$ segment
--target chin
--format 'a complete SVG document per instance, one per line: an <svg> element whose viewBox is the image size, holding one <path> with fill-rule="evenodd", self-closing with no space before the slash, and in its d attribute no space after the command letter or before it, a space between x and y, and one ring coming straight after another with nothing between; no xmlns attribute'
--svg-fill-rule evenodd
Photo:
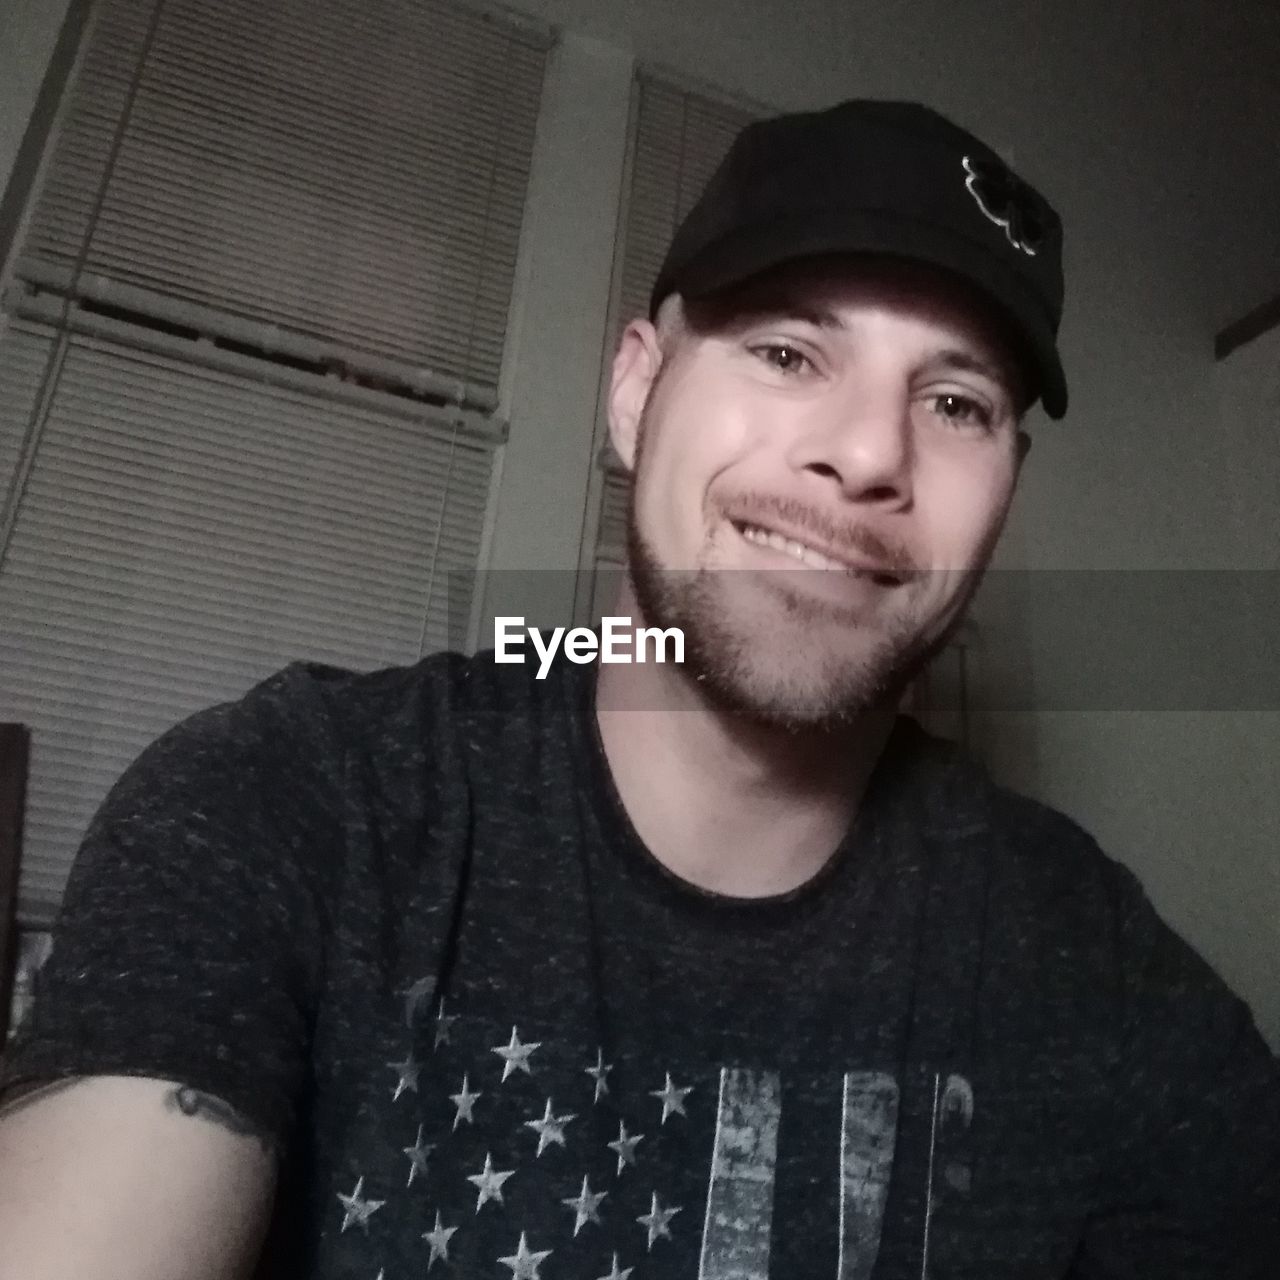
<svg viewBox="0 0 1280 1280"><path fill-rule="evenodd" d="M827 731L839 728L896 703L921 665L903 646L881 636L795 634L793 628L754 627L749 635L734 635L730 621L722 615L713 636L700 635L694 644L686 627L686 672L713 701L732 713L759 726L791 732Z"/></svg>
<svg viewBox="0 0 1280 1280"><path fill-rule="evenodd" d="M684 675L700 693L726 713L760 728L794 733L831 732L898 700L921 664L912 637L891 629L885 621L857 622L809 601L781 602L772 591L762 598L744 579L717 571L675 573L659 569L649 557L632 557L631 584L646 626L680 627L685 639Z"/></svg>

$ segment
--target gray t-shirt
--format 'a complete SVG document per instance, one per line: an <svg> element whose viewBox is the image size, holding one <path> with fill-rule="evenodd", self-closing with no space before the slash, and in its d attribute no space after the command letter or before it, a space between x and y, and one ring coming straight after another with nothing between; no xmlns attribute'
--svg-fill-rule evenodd
<svg viewBox="0 0 1280 1280"><path fill-rule="evenodd" d="M34 1009L5 1068L7 1083L72 1074L136 1074L172 1079L223 1097L275 1136L285 1162L281 1198L261 1274L321 1280L462 1276L525 1279L1007 1280L1072 1276L1273 1277L1280 1250L1280 1082L1246 1008L1155 915L1134 879L1064 816L994 786L979 768L901 718L851 829L824 871L793 894L759 901L721 899L674 878L641 844L614 789L591 711L592 669L560 664L545 681L484 655L437 655L412 667L362 675L297 663L234 703L196 715L160 739L128 770L95 819L77 861Z"/></svg>

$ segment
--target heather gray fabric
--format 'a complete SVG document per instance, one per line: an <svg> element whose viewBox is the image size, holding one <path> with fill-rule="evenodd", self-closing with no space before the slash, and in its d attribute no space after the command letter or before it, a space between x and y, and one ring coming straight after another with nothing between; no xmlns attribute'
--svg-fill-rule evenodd
<svg viewBox="0 0 1280 1280"><path fill-rule="evenodd" d="M561 664L547 681L481 653L365 675L297 663L232 704L198 714L157 741L127 772L97 815L78 858L34 1009L5 1071L8 1084L67 1074L124 1073L170 1078L222 1096L275 1136L285 1157L284 1188L262 1275L335 1278L470 1277L911 1280L1032 1280L1043 1277L1274 1277L1280 1245L1280 1080L1246 1008L1155 915L1134 879L1067 818L1007 791L906 719L899 721L854 827L819 877L787 897L742 903L699 892L668 874L637 839L613 788L590 710L590 670Z"/></svg>

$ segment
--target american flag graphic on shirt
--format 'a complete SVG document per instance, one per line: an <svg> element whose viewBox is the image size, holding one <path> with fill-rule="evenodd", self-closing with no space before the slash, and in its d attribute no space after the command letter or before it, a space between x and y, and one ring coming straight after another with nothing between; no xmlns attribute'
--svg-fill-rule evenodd
<svg viewBox="0 0 1280 1280"><path fill-rule="evenodd" d="M334 1191L324 1233L326 1247L343 1260L341 1273L381 1280L458 1276L521 1280L640 1280L658 1276L710 1280L765 1280L770 1270L778 1132L787 1090L777 1073L727 1066L684 1074L676 1064L638 1080L600 1045L586 1051L529 1026L464 1016L443 1000L430 1005L426 983L409 991L403 1053L385 1061L383 1078L360 1113L366 1132L353 1144L345 1182ZM841 1280L869 1280L874 1266L896 1134L898 1093L893 1077L876 1071L835 1076L842 1125L831 1143L830 1164L839 1222L835 1275Z"/></svg>

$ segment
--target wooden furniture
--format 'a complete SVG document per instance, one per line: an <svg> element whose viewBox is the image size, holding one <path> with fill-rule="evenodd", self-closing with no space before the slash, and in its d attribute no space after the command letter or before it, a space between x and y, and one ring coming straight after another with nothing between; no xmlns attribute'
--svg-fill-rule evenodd
<svg viewBox="0 0 1280 1280"><path fill-rule="evenodd" d="M3 1049L4 1029L8 1025L17 952L16 903L22 835L22 824L28 773L30 734L25 725L0 722L0 1049Z"/></svg>

